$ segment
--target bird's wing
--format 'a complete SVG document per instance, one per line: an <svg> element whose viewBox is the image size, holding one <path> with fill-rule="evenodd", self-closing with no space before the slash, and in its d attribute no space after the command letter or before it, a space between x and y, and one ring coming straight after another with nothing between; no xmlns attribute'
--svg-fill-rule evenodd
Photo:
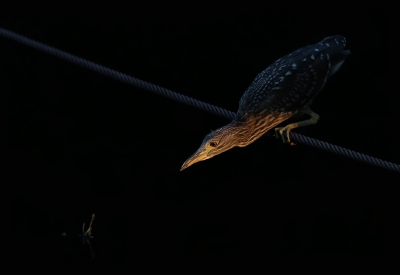
<svg viewBox="0 0 400 275"><path fill-rule="evenodd" d="M316 44L307 46L295 51L276 61L257 76L241 98L239 105L239 113L259 112L266 111L291 112L303 107L323 88L328 78L331 66L330 57L340 53L344 46L345 41L341 36L327 37L322 41Z"/></svg>

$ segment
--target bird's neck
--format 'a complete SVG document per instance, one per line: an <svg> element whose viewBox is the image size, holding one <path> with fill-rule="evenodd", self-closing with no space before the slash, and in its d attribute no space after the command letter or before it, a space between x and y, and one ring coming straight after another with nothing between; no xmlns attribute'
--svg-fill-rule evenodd
<svg viewBox="0 0 400 275"><path fill-rule="evenodd" d="M294 114L290 113L274 113L270 113L254 114L242 116L238 116L229 124L225 126L229 127L234 128L238 134L237 138L239 147L245 147L259 138L263 135L269 130L273 128L280 123L288 118Z"/></svg>

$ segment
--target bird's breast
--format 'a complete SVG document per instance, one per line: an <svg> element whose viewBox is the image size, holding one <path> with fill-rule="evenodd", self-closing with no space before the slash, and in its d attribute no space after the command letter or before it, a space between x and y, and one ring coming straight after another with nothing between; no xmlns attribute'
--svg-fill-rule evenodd
<svg viewBox="0 0 400 275"><path fill-rule="evenodd" d="M241 118L243 124L246 124L245 128L247 129L245 135L243 134L246 138L242 141L239 147L245 147L259 138L267 132L282 122L288 119L298 112L271 112L265 111L258 113L248 114Z"/></svg>

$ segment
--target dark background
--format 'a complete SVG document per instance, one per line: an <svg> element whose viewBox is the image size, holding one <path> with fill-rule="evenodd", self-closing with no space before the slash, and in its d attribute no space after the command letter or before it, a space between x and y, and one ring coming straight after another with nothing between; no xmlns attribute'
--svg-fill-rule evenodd
<svg viewBox="0 0 400 275"><path fill-rule="evenodd" d="M206 133L227 123L225 119L114 80L4 38L0 38L1 89L6 100L10 156L8 160L10 177L5 183L12 186L12 234L17 254L53 262L136 263L203 255L219 257L232 257L309 254L381 255L385 252L384 227L386 213L384 188L399 180L398 174L303 145L289 146L272 137L264 137L245 148L236 148L179 172L180 166L196 150ZM388 87L387 32L387 13L377 9L340 12L265 11L256 7L252 9L220 10L188 13L135 11L133 15L77 17L31 17L3 18L0 26L52 46L127 74L235 112L242 94L257 74L277 59L302 46L318 42L327 36L339 34L345 36L352 54L315 100L311 108L322 117L317 125L295 130L299 133L399 164L399 149L392 131L395 120L394 91ZM91 213L96 213L92 242L95 258L91 259L89 247L78 237L83 223L89 224Z"/></svg>

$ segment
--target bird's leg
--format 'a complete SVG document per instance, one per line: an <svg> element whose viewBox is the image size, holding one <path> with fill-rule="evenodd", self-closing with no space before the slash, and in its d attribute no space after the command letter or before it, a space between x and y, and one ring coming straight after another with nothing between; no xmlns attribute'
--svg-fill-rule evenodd
<svg viewBox="0 0 400 275"><path fill-rule="evenodd" d="M281 137L284 143L289 143L289 141L291 145L296 145L292 142L290 142L290 138L289 134L292 129L309 125L312 125L317 123L319 119L319 115L315 113L307 106L299 112L307 114L311 116L311 118L307 120L301 121L296 123L292 123L284 127L276 127L275 130L275 134L277 138Z"/></svg>

